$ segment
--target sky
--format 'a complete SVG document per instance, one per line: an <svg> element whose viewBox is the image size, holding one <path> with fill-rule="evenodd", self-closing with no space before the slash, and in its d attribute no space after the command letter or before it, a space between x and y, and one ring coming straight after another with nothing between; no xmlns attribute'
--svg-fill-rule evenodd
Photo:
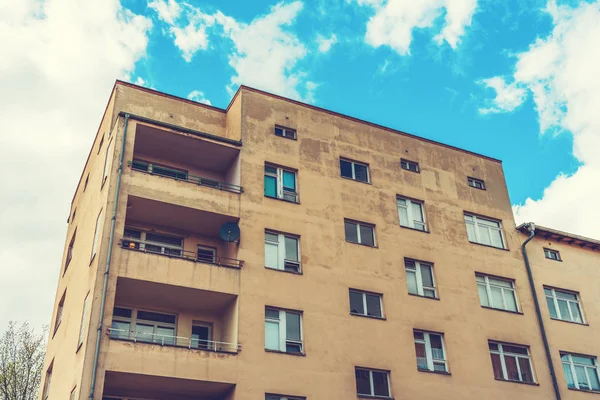
<svg viewBox="0 0 600 400"><path fill-rule="evenodd" d="M302 0L290 1L264 0L242 1L208 0L0 0L0 331L11 321L28 321L36 327L50 322L71 200L115 79L122 79L157 90L224 108L241 83L502 160L516 223L529 221L600 240L600 84L600 0L419 0Z"/></svg>

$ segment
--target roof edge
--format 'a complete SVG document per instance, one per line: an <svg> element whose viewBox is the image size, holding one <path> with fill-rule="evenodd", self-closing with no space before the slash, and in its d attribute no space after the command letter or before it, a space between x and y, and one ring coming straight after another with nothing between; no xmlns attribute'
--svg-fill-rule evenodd
<svg viewBox="0 0 600 400"><path fill-rule="evenodd" d="M581 247L588 247L593 250L600 249L600 240L598 240L574 234L535 224L535 235L547 239L551 239L560 242L577 245ZM523 233L529 233L528 227L530 223L521 223L516 229Z"/></svg>

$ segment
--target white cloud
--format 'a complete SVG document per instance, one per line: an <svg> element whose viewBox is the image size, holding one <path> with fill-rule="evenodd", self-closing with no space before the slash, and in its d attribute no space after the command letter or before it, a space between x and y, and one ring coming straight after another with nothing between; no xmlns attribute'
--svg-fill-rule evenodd
<svg viewBox="0 0 600 400"><path fill-rule="evenodd" d="M465 34L465 28L471 25L472 17L477 7L477 0L422 0L416 1L394 0L356 0L359 5L371 7L374 11L374 15L368 20L365 41L373 47L388 46L401 55L409 54L414 29L430 28L439 31L433 38L438 44L448 43L453 50L457 48L461 37ZM445 11L444 24L440 27L435 26L437 18Z"/></svg>
<svg viewBox="0 0 600 400"><path fill-rule="evenodd" d="M337 35L333 34L328 38L325 37L319 34L317 36L318 51L322 53L326 53L330 50L332 46L338 42Z"/></svg>
<svg viewBox="0 0 600 400"><path fill-rule="evenodd" d="M175 20L179 18L181 12L181 8L178 3L174 0L153 0L148 3L148 7L155 10L160 18L165 22L169 24L174 24Z"/></svg>
<svg viewBox="0 0 600 400"><path fill-rule="evenodd" d="M191 100L209 105L211 105L211 104L210 100L206 99L206 98L203 92L196 90L194 90L188 94L187 98Z"/></svg>
<svg viewBox="0 0 600 400"><path fill-rule="evenodd" d="M205 14L198 8L185 3L185 11L189 24L183 28L177 24L171 25L170 29L175 35L175 43L182 51L184 57L188 62L197 51L208 47L209 34L215 34L217 26L222 36L230 40L233 45L229 55L229 65L236 71L227 89L232 93L238 85L244 84L297 99L306 98L308 94L302 96L300 92L307 93L306 74L298 70L297 62L306 56L307 51L296 35L286 28L294 23L296 17L303 7L302 2L296 1L288 4L280 3L272 7L268 14L257 17L249 23L241 22L218 11L213 14ZM206 29L213 27L210 32Z"/></svg>
<svg viewBox="0 0 600 400"><path fill-rule="evenodd" d="M137 61L146 54L147 32L152 26L149 20L122 8L117 0L106 0L94 2L75 2L68 0L11 0L0 5L0 36L11 40L0 40L0 116L3 131L0 149L0 183L0 218L3 228L0 232L2 276L0 280L0 330L6 326L7 321L27 319L34 325L49 323L60 265L70 203L115 78L128 79Z"/></svg>
<svg viewBox="0 0 600 400"><path fill-rule="evenodd" d="M487 87L494 90L496 94L494 99L491 100L491 106L479 109L479 112L483 114L506 112L512 111L520 105L521 105L526 98L527 93L525 89L519 86L515 83L507 84L503 77L492 77L494 78L484 79L477 82Z"/></svg>
<svg viewBox="0 0 600 400"><path fill-rule="evenodd" d="M593 3L581 2L577 7L557 6L555 1L549 1L546 10L553 19L553 30L547 37L538 39L525 52L518 54L513 77L514 83L529 90L532 94L538 115L541 133L567 131L573 135L573 154L583 165L571 176L559 175L537 200L527 199L525 204L513 207L519 223L532 220L540 224L575 233L600 238L600 209L597 205L600 197L600 117L600 75L597 67L600 63L600 52L597 47L600 42L600 1Z"/></svg>

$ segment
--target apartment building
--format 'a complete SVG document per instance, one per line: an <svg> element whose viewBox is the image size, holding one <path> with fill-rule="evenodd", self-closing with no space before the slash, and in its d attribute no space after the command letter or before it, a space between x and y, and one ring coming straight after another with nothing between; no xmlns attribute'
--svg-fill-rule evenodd
<svg viewBox="0 0 600 400"><path fill-rule="evenodd" d="M382 399L553 399L555 390L520 244L529 236L525 227L516 228L500 161L244 86L239 89L225 110L116 81L72 202L45 364L41 399L165 399L274 400L375 398ZM590 239L564 240L537 231L528 248L540 302L553 295L554 315L541 307L563 399L585 398L593 390L599 349L593 338L598 292L591 277L598 250ZM564 323L560 289L577 295L581 321ZM544 248L559 251L561 262L544 258ZM568 364L573 374L569 386L560 366ZM588 387L574 380L584 369ZM588 354L588 365L578 356Z"/></svg>

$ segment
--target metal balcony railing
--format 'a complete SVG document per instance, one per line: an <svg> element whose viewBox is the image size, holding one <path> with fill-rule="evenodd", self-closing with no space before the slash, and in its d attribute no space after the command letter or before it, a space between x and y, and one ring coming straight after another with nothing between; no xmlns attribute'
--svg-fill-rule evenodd
<svg viewBox="0 0 600 400"><path fill-rule="evenodd" d="M213 256L207 256L206 254L189 251L177 248L162 246L158 246L155 244L147 244L143 241L127 238L120 240L119 245L124 249L160 255L175 258L180 258L196 262L231 268L241 268L244 261L232 258Z"/></svg>
<svg viewBox="0 0 600 400"><path fill-rule="evenodd" d="M125 330L112 328L108 328L107 331L108 336L113 339L152 344L202 350L216 352L236 353L241 351L241 344L200 339L166 335L130 330Z"/></svg>
<svg viewBox="0 0 600 400"><path fill-rule="evenodd" d="M243 193L243 187L229 183L189 174L185 171L175 169L163 166L159 166L144 162L135 160L128 161L128 165L133 170L149 174L172 178L176 180L192 183L197 185L204 186L235 193Z"/></svg>

